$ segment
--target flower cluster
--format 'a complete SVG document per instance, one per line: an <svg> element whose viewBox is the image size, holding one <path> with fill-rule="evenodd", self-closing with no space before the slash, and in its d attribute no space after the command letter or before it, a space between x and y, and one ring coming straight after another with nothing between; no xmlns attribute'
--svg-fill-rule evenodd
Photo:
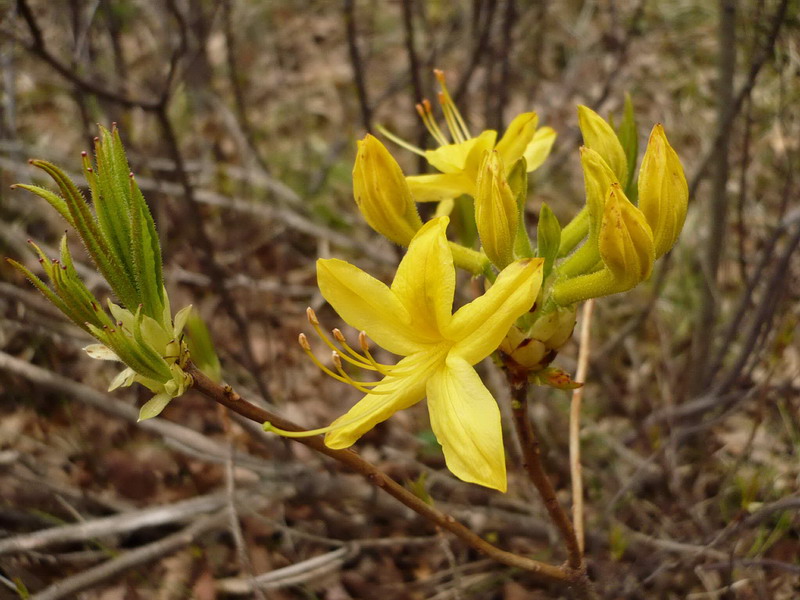
<svg viewBox="0 0 800 600"><path fill-rule="evenodd" d="M629 99L619 133L593 110L581 105L577 111L584 144L580 150L587 205L563 228L547 204L540 205L536 240L532 242L527 227L528 173L539 167L549 154L557 134L549 127L539 127L536 112L517 115L499 141L492 129L473 135L448 93L442 72L435 72L442 88L439 99L449 135L437 124L428 100L416 107L438 148L423 151L382 128L385 137L426 159L439 173L406 176L387 148L371 134L359 142L353 176L354 201L370 227L393 242L409 248L390 287L352 265L336 259L317 261L318 284L324 297L344 320L360 331L361 353L351 349L340 330L333 330L334 343L322 331L314 313L310 313L311 324L331 349L336 373L317 361L304 334L300 345L327 374L366 393L363 399L330 426L300 434L278 430L267 423L264 428L290 437L324 433L328 447L347 448L374 425L427 397L433 431L443 448L447 466L458 478L505 491L505 462L499 413L496 403L471 366L496 351L512 380L529 381L568 389L578 384L550 364L573 333L577 302L629 290L649 277L655 260L671 248L681 230L687 210L688 190L681 165L660 124L653 127L636 183L633 178L636 159L636 128ZM473 225L479 235L479 250L447 240L448 216L459 197L471 197ZM486 279L487 292L452 313L457 266ZM367 335L388 351L403 357L395 366L377 363L370 352ZM343 362L383 376L379 381L356 381L345 371ZM437 202L436 216L424 224L417 209L417 202Z"/></svg>

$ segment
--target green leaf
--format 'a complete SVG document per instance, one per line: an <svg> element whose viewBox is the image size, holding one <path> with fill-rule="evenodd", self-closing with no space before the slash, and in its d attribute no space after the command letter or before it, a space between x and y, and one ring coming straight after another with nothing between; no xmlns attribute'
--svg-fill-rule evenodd
<svg viewBox="0 0 800 600"><path fill-rule="evenodd" d="M94 207L99 228L102 232L116 260L125 271L125 275L130 282L135 283L133 259L130 252L133 241L131 226L129 190L128 179L129 171L120 172L120 165L115 164L112 148L113 140L107 129L101 127L101 134L95 143L95 151L97 167L95 171L86 173L93 193ZM127 164L121 167L126 169ZM85 157L84 164L88 161Z"/></svg>
<svg viewBox="0 0 800 600"><path fill-rule="evenodd" d="M628 167L627 174L627 179L624 188L627 198L633 198L632 192L634 176L638 153L638 127L635 119L634 110L630 94L626 92L625 99L623 117L617 132L618 137L625 153Z"/></svg>
<svg viewBox="0 0 800 600"><path fill-rule="evenodd" d="M559 252L559 248L561 243L561 227L556 216L546 203L542 203L537 230L538 256L545 259L543 270L543 278L546 279L552 270L554 262Z"/></svg>
<svg viewBox="0 0 800 600"><path fill-rule="evenodd" d="M137 287L140 293L140 298L145 314L160 322L163 316L164 300L164 290L161 249L154 221L141 192L134 179L130 177L129 184L131 191L131 210L132 230L135 241L132 245L132 253ZM170 328L171 323L164 323L164 328Z"/></svg>
<svg viewBox="0 0 800 600"><path fill-rule="evenodd" d="M66 202L63 198L51 191L38 186L26 184L13 184L12 189L20 188L39 196L44 199L56 209L59 213L69 224L75 228L75 224Z"/></svg>

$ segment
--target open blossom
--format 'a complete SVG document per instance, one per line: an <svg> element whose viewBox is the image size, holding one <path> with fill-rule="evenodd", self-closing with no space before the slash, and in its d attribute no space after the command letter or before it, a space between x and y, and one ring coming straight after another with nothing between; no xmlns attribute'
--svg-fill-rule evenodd
<svg viewBox="0 0 800 600"><path fill-rule="evenodd" d="M398 411L410 407L427 397L432 429L442 447L448 468L462 480L505 491L507 483L500 413L496 402L472 366L496 350L514 322L531 308L541 285L542 259L527 259L513 262L499 274L493 286L481 296L452 313L456 280L452 255L445 233L449 219L441 216L426 223L413 239L390 287L350 264L337 259L318 260L318 283L324 297L345 321L362 332L362 354L343 343L344 354L335 354L339 375L327 370L331 375L366 392L362 400L328 427L298 435L326 433L325 442L331 448L348 448L365 433ZM341 368L341 358L384 376L377 382L354 382ZM374 360L365 343L366 335L390 352L404 357L396 365L383 365ZM310 354L308 342L301 336L301 342ZM342 342L341 334L336 330L335 335Z"/></svg>
<svg viewBox="0 0 800 600"><path fill-rule="evenodd" d="M412 145L383 130L383 134L405 148L425 157L429 164L441 172L434 174L407 176L407 183L416 202L446 200L465 194L475 197L480 167L485 153L495 149L509 171L522 156L526 159L528 173L542 165L549 154L557 133L550 127L537 128L538 118L535 112L523 113L514 118L499 141L497 131L486 130L475 136L471 134L466 122L450 96L445 83L443 72L436 70L436 76L442 88L439 97L450 137L439 127L433 116L431 105L427 100L417 105L417 109L432 137L439 143L440 147L432 150L423 150Z"/></svg>

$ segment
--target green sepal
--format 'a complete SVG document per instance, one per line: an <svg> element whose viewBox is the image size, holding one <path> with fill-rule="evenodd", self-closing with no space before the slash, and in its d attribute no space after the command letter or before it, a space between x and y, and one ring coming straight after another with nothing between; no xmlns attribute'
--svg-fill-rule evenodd
<svg viewBox="0 0 800 600"><path fill-rule="evenodd" d="M560 239L560 245L558 253L559 258L565 257L587 236L590 226L590 219L588 207L584 206L572 220L562 229Z"/></svg>
<svg viewBox="0 0 800 600"><path fill-rule="evenodd" d="M507 182L517 203L518 215L518 224L514 242L514 254L516 258L530 258L534 255L530 239L525 222L525 207L527 199L528 183L527 163L526 158L522 157L514 163L507 176Z"/></svg>
<svg viewBox="0 0 800 600"><path fill-rule="evenodd" d="M84 330L89 331L87 327L82 321L76 320L75 316L71 314L68 308L62 300L37 276L26 267L17 261L10 258L5 258L8 263L19 271L53 304L66 316Z"/></svg>
<svg viewBox="0 0 800 600"><path fill-rule="evenodd" d="M543 279L547 279L552 270L554 262L559 252L561 237L561 227L556 216L546 203L542 203L537 230L537 246L538 256L545 259L543 270Z"/></svg>

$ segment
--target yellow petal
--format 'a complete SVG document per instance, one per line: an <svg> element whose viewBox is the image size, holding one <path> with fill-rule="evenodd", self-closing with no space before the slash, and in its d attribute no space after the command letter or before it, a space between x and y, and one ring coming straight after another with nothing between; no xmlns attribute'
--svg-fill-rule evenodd
<svg viewBox="0 0 800 600"><path fill-rule="evenodd" d="M460 479L505 492L507 488L505 461L500 413L496 402L473 368L463 359L450 355L445 365L437 370L429 380L427 386L428 404L433 432L442 446L448 469Z"/></svg>
<svg viewBox="0 0 800 600"><path fill-rule="evenodd" d="M688 188L684 172L677 154L669 144L661 124L657 124L652 131L640 170L638 184L638 205L652 229L654 238L656 259L666 253L675 243L685 220L688 204Z"/></svg>
<svg viewBox="0 0 800 600"><path fill-rule="evenodd" d="M419 350L423 341L412 326L412 318L401 302L387 286L353 265L337 259L319 259L317 263L317 277L320 290L323 296L346 322L357 329L366 331L367 335L379 345L394 354L407 355Z"/></svg>
<svg viewBox="0 0 800 600"><path fill-rule="evenodd" d="M628 170L625 152L616 134L609 124L594 111L587 107L582 105L578 106L579 124L582 133L585 146L598 152L615 174L619 182L627 182L627 174Z"/></svg>
<svg viewBox="0 0 800 600"><path fill-rule="evenodd" d="M532 139L524 151L524 156L527 163L528 172L532 172L541 166L549 155L557 135L556 131L550 127L544 127L537 129Z"/></svg>
<svg viewBox="0 0 800 600"><path fill-rule="evenodd" d="M496 139L496 131L488 130L483 132L478 136L459 143L449 144L436 149L426 151L425 156L430 164L443 173L456 173L464 170L467 165L468 158L477 150L480 157L484 151L493 147Z"/></svg>
<svg viewBox="0 0 800 600"><path fill-rule="evenodd" d="M504 269L497 278L493 286L484 294L461 308L454 314L450 325L444 332L447 338L455 342L451 354L459 356L471 364L475 364L487 356L498 347L515 321L531 308L538 294L542 281L543 259L535 258L516 261Z"/></svg>
<svg viewBox="0 0 800 600"><path fill-rule="evenodd" d="M474 195L474 183L461 172L448 174L444 173L413 176L407 176L406 180L413 198L417 202L436 202L448 199L456 198L464 194Z"/></svg>
<svg viewBox="0 0 800 600"><path fill-rule="evenodd" d="M510 167L522 156L533 139L538 123L538 115L534 112L527 112L519 115L514 118L497 144L495 148L500 155L505 164Z"/></svg>
<svg viewBox="0 0 800 600"><path fill-rule="evenodd" d="M407 314L411 315L416 333L430 342L442 341L442 330L448 326L451 319L455 285L455 272L452 255L446 236L446 229L449 222L449 217L439 217L430 221L424 225L411 241L408 251L399 265L391 290L403 305Z"/></svg>
<svg viewBox="0 0 800 600"><path fill-rule="evenodd" d="M415 404L424 398L426 381L437 368L443 363L447 348L443 346L418 353L402 359L392 368L393 374L386 377L372 390L377 393L367 394L345 414L335 420L331 425L333 429L326 434L325 442L328 447L338 449L349 447L365 433L397 412Z"/></svg>

